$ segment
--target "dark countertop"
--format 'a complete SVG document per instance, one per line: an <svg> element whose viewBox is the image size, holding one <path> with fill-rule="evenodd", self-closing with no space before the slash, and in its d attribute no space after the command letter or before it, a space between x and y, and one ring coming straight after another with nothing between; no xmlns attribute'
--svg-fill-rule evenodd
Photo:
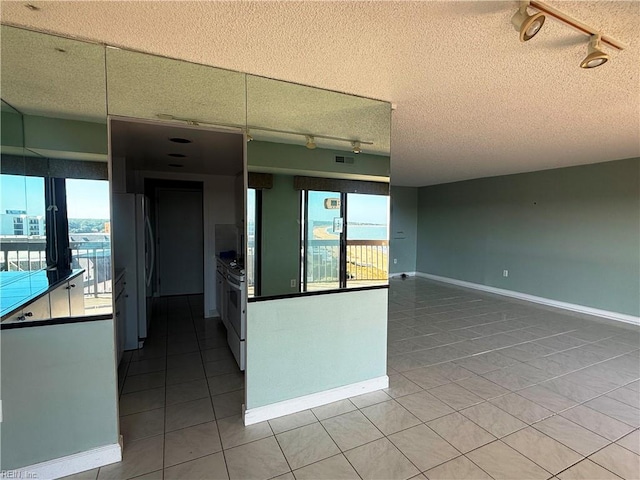
<svg viewBox="0 0 640 480"><path fill-rule="evenodd" d="M26 272L22 272L18 271L14 272L0 271L0 318L12 313L49 292L62 283L78 276L84 273L84 269L73 269L70 274L57 278L52 273L45 270Z"/></svg>

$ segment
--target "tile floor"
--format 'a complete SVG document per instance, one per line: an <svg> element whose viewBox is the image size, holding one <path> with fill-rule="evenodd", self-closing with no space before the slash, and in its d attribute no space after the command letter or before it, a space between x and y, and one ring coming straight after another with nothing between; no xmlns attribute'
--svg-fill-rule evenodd
<svg viewBox="0 0 640 480"><path fill-rule="evenodd" d="M556 479L640 479L640 329L615 322L601 322L527 303L482 294L421 279L393 280L390 285L388 370L391 388L244 428L240 417L244 382L227 348L223 329L217 321L201 318L201 297L176 297L162 300L150 338L142 350L128 353L120 368L120 399L121 429L125 440L124 461L75 476L82 479L299 479Z"/></svg>

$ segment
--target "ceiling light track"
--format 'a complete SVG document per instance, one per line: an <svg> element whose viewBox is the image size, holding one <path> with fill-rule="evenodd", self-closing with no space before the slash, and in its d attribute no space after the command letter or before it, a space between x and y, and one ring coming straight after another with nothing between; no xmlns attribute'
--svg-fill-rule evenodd
<svg viewBox="0 0 640 480"><path fill-rule="evenodd" d="M309 149L313 149L317 146L315 140L320 139L331 140L349 143L354 149L356 144L358 152L353 153L360 153L362 145L373 145L375 142L355 139L305 133L254 126L246 126L230 124L216 124L198 120L176 117L170 114L159 113L155 116L161 120L183 122L191 126L199 126L201 125L243 130L252 141L254 139L249 134L249 130L300 136L305 137L305 144Z"/></svg>
<svg viewBox="0 0 640 480"><path fill-rule="evenodd" d="M590 37L600 35L600 42L621 51L629 46L614 38L601 33L600 30L590 26L579 20L574 18L567 14L538 0L532 0L528 2L530 7L541 12Z"/></svg>

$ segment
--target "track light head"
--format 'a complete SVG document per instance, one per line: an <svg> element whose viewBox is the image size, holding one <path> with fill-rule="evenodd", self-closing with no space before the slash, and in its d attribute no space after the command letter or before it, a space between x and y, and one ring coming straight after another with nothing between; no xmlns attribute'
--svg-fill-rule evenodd
<svg viewBox="0 0 640 480"><path fill-rule="evenodd" d="M359 141L352 141L351 144L353 153L356 154L362 153L361 152L361 145Z"/></svg>
<svg viewBox="0 0 640 480"><path fill-rule="evenodd" d="M585 69L594 68L602 65L609 60L609 55L602 51L600 45L601 35L592 35L589 43L587 56L580 62L580 67Z"/></svg>
<svg viewBox="0 0 640 480"><path fill-rule="evenodd" d="M310 149L314 149L318 146L316 145L314 136L310 135L305 135L306 141L306 148Z"/></svg>
<svg viewBox="0 0 640 480"><path fill-rule="evenodd" d="M530 15L528 14L527 9L529 2L521 2L519 9L512 17L511 21L516 31L518 31L520 35L520 41L524 42L529 40L535 36L541 29L545 21L545 16L540 12Z"/></svg>

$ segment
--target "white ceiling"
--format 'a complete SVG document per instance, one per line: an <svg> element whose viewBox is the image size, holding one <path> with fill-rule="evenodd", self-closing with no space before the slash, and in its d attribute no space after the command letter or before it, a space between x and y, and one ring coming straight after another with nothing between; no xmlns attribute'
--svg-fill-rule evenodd
<svg viewBox="0 0 640 480"><path fill-rule="evenodd" d="M517 2L391 2L216 2L122 2L100 1L46 2L34 0L40 11L26 9L23 2L2 2L2 22L216 66L394 102L392 145L392 184L417 186L640 156L640 2L548 1L552 5L630 45L623 53L608 49L612 61L597 70L583 70L577 66L586 53L587 37L549 18L540 34L528 43L520 43L510 21Z"/></svg>

